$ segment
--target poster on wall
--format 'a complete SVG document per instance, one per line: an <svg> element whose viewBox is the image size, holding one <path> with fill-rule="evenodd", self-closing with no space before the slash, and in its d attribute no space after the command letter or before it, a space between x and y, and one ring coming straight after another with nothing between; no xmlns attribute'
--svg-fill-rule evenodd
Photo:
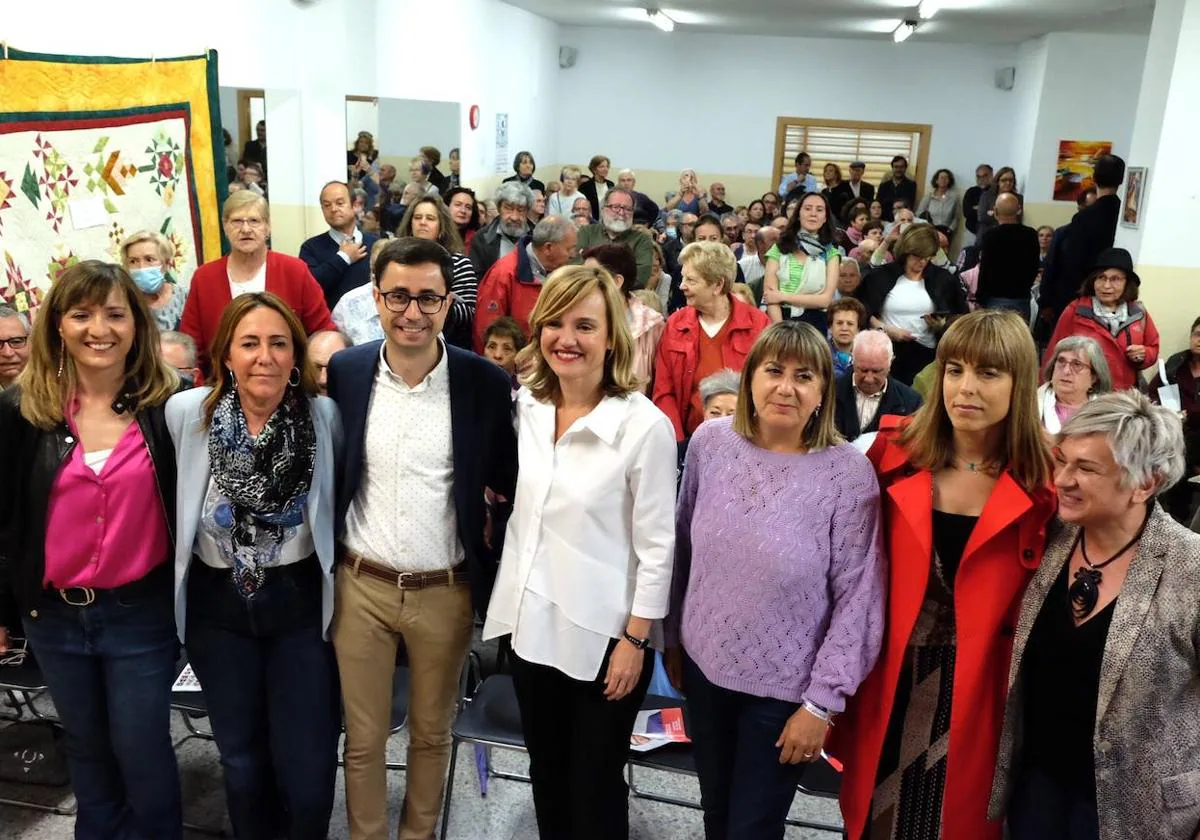
<svg viewBox="0 0 1200 840"><path fill-rule="evenodd" d="M511 168L508 133L508 113L497 113L495 127L495 174L507 174Z"/></svg>
<svg viewBox="0 0 1200 840"><path fill-rule="evenodd" d="M1145 200L1146 193L1147 173L1147 167L1128 167L1126 175L1125 191L1121 219L1121 225L1128 228L1136 229L1140 228L1140 212Z"/></svg>
<svg viewBox="0 0 1200 840"><path fill-rule="evenodd" d="M164 235L172 251L166 267L169 279L185 289L196 266L221 255L218 197L225 180L219 119L216 53L158 60L36 54L8 48L8 60L0 61L0 90L6 90L0 120L0 301L32 316L60 272L85 259L119 262L121 243L133 232L148 231Z"/></svg>
<svg viewBox="0 0 1200 840"><path fill-rule="evenodd" d="M1059 144L1058 158L1053 193L1053 201L1074 201L1093 186L1092 174L1095 162L1099 157L1112 153L1112 141L1086 141L1062 140Z"/></svg>

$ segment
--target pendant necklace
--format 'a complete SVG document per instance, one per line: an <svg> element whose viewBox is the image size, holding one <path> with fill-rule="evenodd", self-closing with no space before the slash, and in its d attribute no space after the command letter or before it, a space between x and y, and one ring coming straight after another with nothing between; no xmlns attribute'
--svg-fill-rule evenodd
<svg viewBox="0 0 1200 840"><path fill-rule="evenodd" d="M997 465L986 462L972 462L958 456L954 456L955 460L964 466L967 471L977 473L982 473L986 475L994 476L998 470Z"/></svg>
<svg viewBox="0 0 1200 840"><path fill-rule="evenodd" d="M1108 559L1096 564L1092 563L1087 553L1085 532L1081 527L1075 543L1080 548L1083 564L1074 574L1075 581L1069 586L1068 594L1072 610L1077 620L1082 620L1092 613L1098 603L1102 578L1102 570L1120 557L1140 540L1148 524L1149 512L1133 538Z"/></svg>

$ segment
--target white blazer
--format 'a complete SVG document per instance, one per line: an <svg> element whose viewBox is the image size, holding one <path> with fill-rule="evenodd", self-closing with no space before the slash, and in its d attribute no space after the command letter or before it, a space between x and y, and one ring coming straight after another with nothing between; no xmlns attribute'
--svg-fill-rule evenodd
<svg viewBox="0 0 1200 840"><path fill-rule="evenodd" d="M200 387L178 393L169 399L165 408L166 422L174 445L178 467L177 488L177 527L175 551L175 608L178 636L185 643L187 579L210 475L208 450L209 432L203 418L203 401L211 391L211 387ZM336 404L325 396L310 399L311 414L316 438L316 449L312 483L303 516L311 530L316 552L323 572L322 605L323 634L327 639L334 603L333 570L335 555L334 536L336 514L334 468L342 453L343 437L341 418Z"/></svg>
<svg viewBox="0 0 1200 840"><path fill-rule="evenodd" d="M596 680L610 640L621 637L630 615L659 620L667 614L673 565L677 446L671 421L641 393L605 398L587 415L577 420L555 444L556 407L536 400L526 388L517 397L519 475L513 511L483 633L485 640L512 633L514 651L526 660L555 667L576 680Z"/></svg>

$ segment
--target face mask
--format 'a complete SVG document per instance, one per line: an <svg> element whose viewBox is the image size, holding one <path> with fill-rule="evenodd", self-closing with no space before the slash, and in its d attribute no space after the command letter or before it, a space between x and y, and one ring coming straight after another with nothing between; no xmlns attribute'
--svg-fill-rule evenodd
<svg viewBox="0 0 1200 840"><path fill-rule="evenodd" d="M146 294L157 294L164 284L165 278L161 265L144 268L134 269L131 273L132 278L140 291Z"/></svg>
<svg viewBox="0 0 1200 840"><path fill-rule="evenodd" d="M669 227L665 230L667 237L673 239L677 238L677 231L674 227Z"/></svg>

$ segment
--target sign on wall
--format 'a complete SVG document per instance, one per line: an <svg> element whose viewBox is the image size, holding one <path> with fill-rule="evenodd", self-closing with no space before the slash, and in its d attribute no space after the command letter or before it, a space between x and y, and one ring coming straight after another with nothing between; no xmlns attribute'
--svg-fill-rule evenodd
<svg viewBox="0 0 1200 840"><path fill-rule="evenodd" d="M512 164L509 150L508 113L496 113L495 142L496 153L495 158L495 174L505 174L509 172Z"/></svg>

